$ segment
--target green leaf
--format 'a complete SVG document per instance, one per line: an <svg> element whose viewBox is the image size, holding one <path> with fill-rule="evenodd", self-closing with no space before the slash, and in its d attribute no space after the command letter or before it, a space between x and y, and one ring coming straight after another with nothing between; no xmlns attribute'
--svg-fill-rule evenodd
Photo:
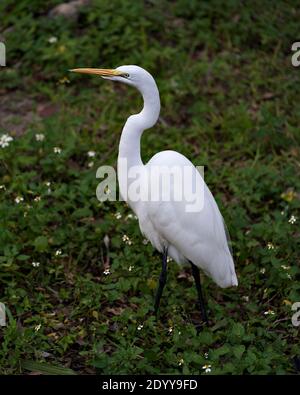
<svg viewBox="0 0 300 395"><path fill-rule="evenodd" d="M233 347L233 354L239 359L240 359L245 351L245 346L243 345L237 345Z"/></svg>
<svg viewBox="0 0 300 395"><path fill-rule="evenodd" d="M78 209L73 212L71 217L75 219L81 219L79 218L89 217L93 215L93 213L90 209L86 208L82 208Z"/></svg>
<svg viewBox="0 0 300 395"><path fill-rule="evenodd" d="M25 261L29 259L31 257L27 255L22 255L22 254L18 256L17 255L17 259L21 261Z"/></svg>
<svg viewBox="0 0 300 395"><path fill-rule="evenodd" d="M106 355L102 355L104 356L100 359L95 360L91 362L92 366L93 366L99 369L102 369L107 367L109 362L107 361L109 361L107 356Z"/></svg>
<svg viewBox="0 0 300 395"><path fill-rule="evenodd" d="M44 236L38 236L34 241L34 245L37 251L42 252L46 251L48 247L48 239Z"/></svg>
<svg viewBox="0 0 300 395"><path fill-rule="evenodd" d="M213 343L213 337L211 333L209 332L201 332L203 333L199 333L198 339L201 344L209 345Z"/></svg>
<svg viewBox="0 0 300 395"><path fill-rule="evenodd" d="M245 335L245 330L242 324L238 323L235 323L232 328L232 334L239 337L243 337L244 333Z"/></svg>
<svg viewBox="0 0 300 395"><path fill-rule="evenodd" d="M225 355L229 353L230 351L229 345L225 344L224 345L213 351L214 360L215 359L216 359L223 355Z"/></svg>
<svg viewBox="0 0 300 395"><path fill-rule="evenodd" d="M76 372L71 369L60 366L56 366L45 363L43 363L32 361L22 361L21 364L22 368L31 371L39 372L46 375L76 375Z"/></svg>

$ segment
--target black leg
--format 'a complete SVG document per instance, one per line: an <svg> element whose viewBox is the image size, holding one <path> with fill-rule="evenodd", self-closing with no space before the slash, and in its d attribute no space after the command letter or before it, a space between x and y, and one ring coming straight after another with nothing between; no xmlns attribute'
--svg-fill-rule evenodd
<svg viewBox="0 0 300 395"><path fill-rule="evenodd" d="M202 291L200 277L200 272L197 266L190 262L192 267L192 271L196 286L198 295L198 301L199 305L203 320L208 324L208 320L203 296Z"/></svg>
<svg viewBox="0 0 300 395"><path fill-rule="evenodd" d="M158 310L160 302L161 297L163 292L163 289L166 283L167 275L167 254L168 250L166 249L165 249L162 256L162 268L159 279L159 282L156 294L154 307L155 315L157 315Z"/></svg>

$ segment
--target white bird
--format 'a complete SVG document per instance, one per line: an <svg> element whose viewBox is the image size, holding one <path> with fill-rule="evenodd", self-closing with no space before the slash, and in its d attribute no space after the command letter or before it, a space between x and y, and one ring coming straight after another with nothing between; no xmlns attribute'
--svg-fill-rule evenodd
<svg viewBox="0 0 300 395"><path fill-rule="evenodd" d="M157 313L163 289L166 282L168 256L180 264L190 263L198 292L198 299L203 319L207 322L207 316L202 295L199 268L214 280L216 284L223 288L238 285L233 258L230 250L225 223L214 198L196 167L184 156L177 152L169 150L156 153L147 164L143 164L140 152L140 139L145 129L149 129L156 124L160 113L160 100L158 88L152 75L142 68L134 65L129 65L111 69L102 69L84 68L70 70L77 73L95 74L107 79L136 87L143 97L144 103L142 111L128 118L123 128L119 146L118 165L118 177L120 193L138 217L140 229L145 236L162 255L162 269L155 301L155 312ZM203 205L197 210L191 211L191 202L189 198L183 195L181 199L164 199L162 195L167 186L163 185L155 200L148 197L148 190L156 191L161 180L152 176L162 175L166 169L170 170L175 167L183 172L189 170L183 182L179 177L173 177L169 186L171 192L185 188L195 188L201 186ZM130 173L132 169L140 169L139 189L141 193L145 192L148 199L135 199L130 191L135 185Z"/></svg>

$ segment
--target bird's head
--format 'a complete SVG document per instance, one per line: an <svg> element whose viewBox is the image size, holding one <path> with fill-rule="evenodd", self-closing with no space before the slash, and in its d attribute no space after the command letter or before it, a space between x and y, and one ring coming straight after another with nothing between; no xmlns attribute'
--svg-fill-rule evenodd
<svg viewBox="0 0 300 395"><path fill-rule="evenodd" d="M144 106L141 114L144 113L143 124L144 129L152 127L157 121L160 111L160 101L158 89L154 79L149 72L139 66L133 65L125 65L112 69L83 68L71 69L72 72L96 75L108 80L120 82L129 85L133 86L142 94L144 101Z"/></svg>
<svg viewBox="0 0 300 395"><path fill-rule="evenodd" d="M115 68L117 69L84 68L80 68L69 70L73 72L86 74L97 75L105 79L119 82L136 87L139 90L143 92L144 88L149 84L153 84L154 80L150 73L138 66L134 65L126 65Z"/></svg>

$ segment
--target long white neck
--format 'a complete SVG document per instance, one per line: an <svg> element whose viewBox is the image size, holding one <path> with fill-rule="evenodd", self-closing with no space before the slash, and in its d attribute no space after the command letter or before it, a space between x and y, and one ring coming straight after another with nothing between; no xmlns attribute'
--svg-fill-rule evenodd
<svg viewBox="0 0 300 395"><path fill-rule="evenodd" d="M140 150L140 141L143 131L153 126L157 122L160 111L160 101L158 89L154 80L153 83L140 88L140 92L143 97L144 105L142 110L139 114L132 115L128 118L123 128L119 146L119 159L122 158L127 160L128 164L133 165L142 165Z"/></svg>
<svg viewBox="0 0 300 395"><path fill-rule="evenodd" d="M138 88L143 97L144 105L142 110L139 114L132 115L128 118L123 128L119 146L118 165L118 176L121 196L125 197L125 191L128 187L128 171L134 166L143 166L140 149L140 142L143 131L153 126L157 122L160 111L160 102L159 91L153 78ZM127 164L126 168L123 167Z"/></svg>

